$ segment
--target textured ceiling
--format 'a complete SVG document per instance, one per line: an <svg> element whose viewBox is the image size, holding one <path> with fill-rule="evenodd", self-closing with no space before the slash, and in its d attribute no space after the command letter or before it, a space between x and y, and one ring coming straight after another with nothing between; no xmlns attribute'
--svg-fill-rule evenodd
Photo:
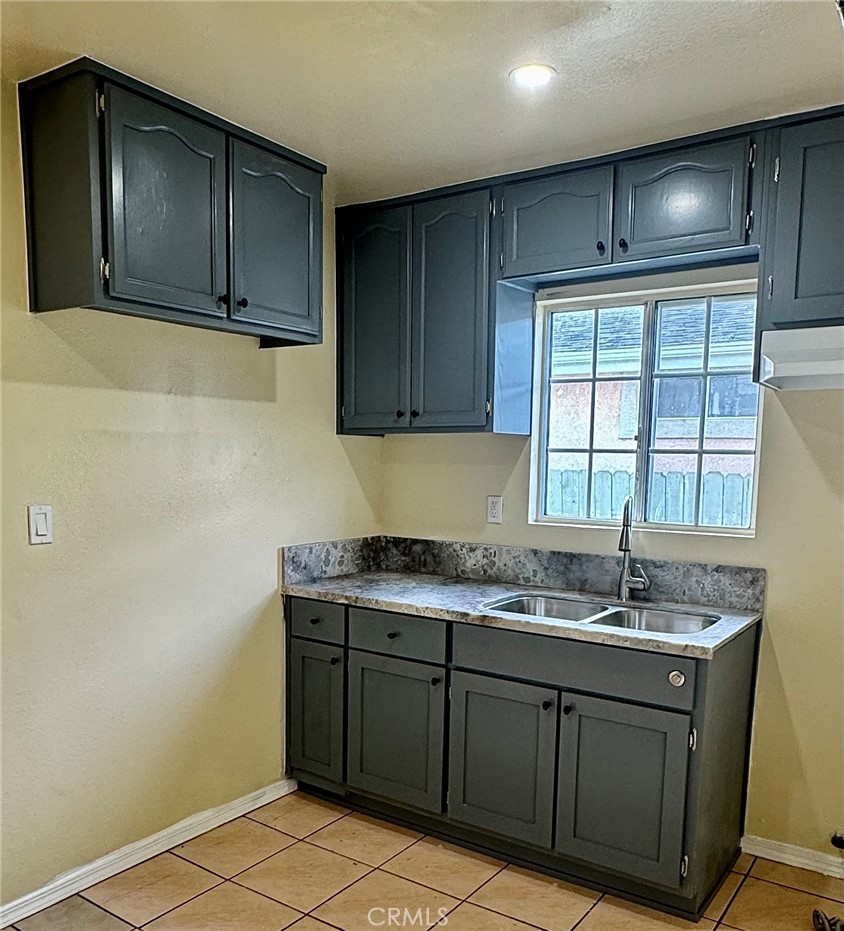
<svg viewBox="0 0 844 931"><path fill-rule="evenodd" d="M605 152L774 115L844 101L844 35L831 0L700 2L696 0L588 2L153 2L1 2L3 79L17 80L85 53L326 162L338 202L364 200ZM513 92L506 77L512 66L532 60L550 62L560 74L552 87L542 92Z"/></svg>

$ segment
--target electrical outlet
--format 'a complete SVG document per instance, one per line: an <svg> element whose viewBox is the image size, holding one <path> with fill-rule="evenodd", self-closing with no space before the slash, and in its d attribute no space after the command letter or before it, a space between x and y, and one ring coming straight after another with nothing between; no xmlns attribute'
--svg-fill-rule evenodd
<svg viewBox="0 0 844 931"><path fill-rule="evenodd" d="M487 496L487 523L498 524L502 524L503 500L501 496Z"/></svg>

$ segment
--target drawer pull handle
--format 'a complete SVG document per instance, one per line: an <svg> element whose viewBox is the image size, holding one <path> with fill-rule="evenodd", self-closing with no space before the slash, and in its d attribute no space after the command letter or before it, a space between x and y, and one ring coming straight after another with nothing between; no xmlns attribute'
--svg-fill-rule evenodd
<svg viewBox="0 0 844 931"><path fill-rule="evenodd" d="M597 241L596 248L599 255L602 256L604 255L606 250L605 245L603 241Z"/></svg>
<svg viewBox="0 0 844 931"><path fill-rule="evenodd" d="M318 617L310 617L309 621L311 625L316 625L320 623L321 619Z"/></svg>
<svg viewBox="0 0 844 931"><path fill-rule="evenodd" d="M330 665L335 666L340 662L339 657L335 656L334 656L330 658Z"/></svg>
<svg viewBox="0 0 844 931"><path fill-rule="evenodd" d="M543 711L549 711L553 706L553 702L550 700L544 700L541 705Z"/></svg>
<svg viewBox="0 0 844 931"><path fill-rule="evenodd" d="M623 254L628 251L628 242L623 238L619 238L619 246Z"/></svg>
<svg viewBox="0 0 844 931"><path fill-rule="evenodd" d="M669 672L668 679L671 685L675 687L680 687L684 685L686 680L684 674L678 670Z"/></svg>
<svg viewBox="0 0 844 931"><path fill-rule="evenodd" d="M571 714L574 709L574 705L568 704L563 707L563 714L567 716Z"/></svg>
<svg viewBox="0 0 844 931"><path fill-rule="evenodd" d="M440 682L441 681L440 677L436 676L433 676L430 681L432 686L437 686Z"/></svg>
<svg viewBox="0 0 844 931"><path fill-rule="evenodd" d="M399 632L395 631L391 631L387 633L387 639L391 640L395 640L399 636Z"/></svg>

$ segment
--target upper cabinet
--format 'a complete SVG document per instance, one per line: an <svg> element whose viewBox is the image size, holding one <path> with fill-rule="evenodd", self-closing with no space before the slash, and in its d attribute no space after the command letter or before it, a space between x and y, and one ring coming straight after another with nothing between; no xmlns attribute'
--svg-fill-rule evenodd
<svg viewBox="0 0 844 931"><path fill-rule="evenodd" d="M664 154L620 161L618 169L614 231L616 260L669 255L743 245L749 232L748 205L749 172L754 155L749 136L742 136L729 141L686 148Z"/></svg>
<svg viewBox="0 0 844 931"><path fill-rule="evenodd" d="M500 260L503 277L538 274L573 268L606 264L612 260L611 238L613 166L602 166L597 168L571 171L549 178L506 185L500 203L503 231L503 248Z"/></svg>
<svg viewBox="0 0 844 931"><path fill-rule="evenodd" d="M844 324L844 115L835 118L787 127L781 130L771 163L769 215L760 305L763 328L809 324Z"/></svg>
<svg viewBox="0 0 844 931"><path fill-rule="evenodd" d="M322 240L322 165L88 59L81 59L20 85L31 308L33 312L81 306L256 336L265 346L321 342Z"/></svg>

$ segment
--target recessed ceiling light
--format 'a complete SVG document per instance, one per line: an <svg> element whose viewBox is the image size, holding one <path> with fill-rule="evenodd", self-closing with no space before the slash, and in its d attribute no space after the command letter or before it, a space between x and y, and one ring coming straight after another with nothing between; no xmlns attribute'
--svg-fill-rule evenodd
<svg viewBox="0 0 844 931"><path fill-rule="evenodd" d="M533 89L546 86L556 75L556 71L552 66L545 64L531 63L517 67L510 72L509 78L517 87Z"/></svg>

